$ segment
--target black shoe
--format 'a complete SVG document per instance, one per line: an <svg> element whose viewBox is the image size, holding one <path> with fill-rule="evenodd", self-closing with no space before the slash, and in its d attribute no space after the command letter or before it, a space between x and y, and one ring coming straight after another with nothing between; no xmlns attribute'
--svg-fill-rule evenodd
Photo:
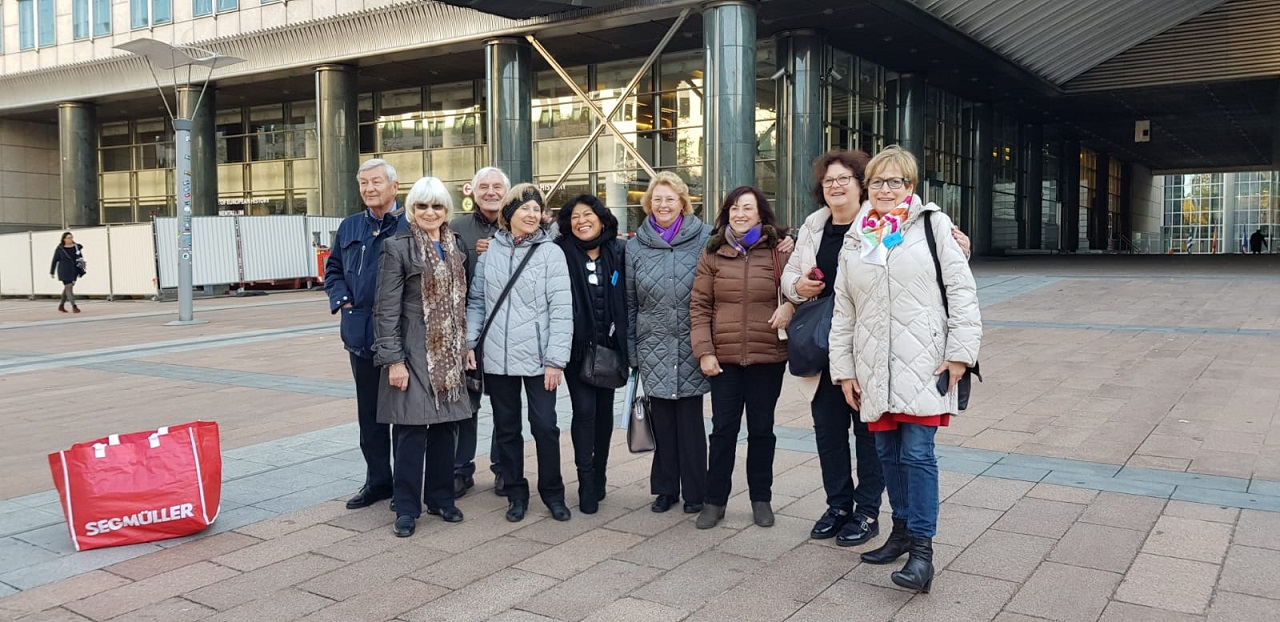
<svg viewBox="0 0 1280 622"><path fill-rule="evenodd" d="M519 522L524 519L527 511L528 504L528 500L513 500L509 502L509 508L505 516L509 522Z"/></svg>
<svg viewBox="0 0 1280 622"><path fill-rule="evenodd" d="M494 494L501 497L506 497L507 493L504 480L501 474L495 474L494 479Z"/></svg>
<svg viewBox="0 0 1280 622"><path fill-rule="evenodd" d="M656 513L663 513L668 511L678 501L678 497L673 495L661 495L660 493L651 505L651 510Z"/></svg>
<svg viewBox="0 0 1280 622"><path fill-rule="evenodd" d="M775 517L772 510L770 501L753 501L751 504L752 507L753 521L757 526L764 527L772 527L775 523Z"/></svg>
<svg viewBox="0 0 1280 622"><path fill-rule="evenodd" d="M547 507L551 514L552 518L558 521L568 521L571 517L571 512L563 500L554 500L546 502Z"/></svg>
<svg viewBox="0 0 1280 622"><path fill-rule="evenodd" d="M879 534L878 522L862 515L858 515L841 529L836 538L836 545L844 547L856 546L866 543Z"/></svg>
<svg viewBox="0 0 1280 622"><path fill-rule="evenodd" d="M606 495L606 474L602 471L596 473L596 500L601 501L605 499Z"/></svg>
<svg viewBox="0 0 1280 622"><path fill-rule="evenodd" d="M834 507L829 507L822 517L816 522L810 533L810 538L817 540L828 539L833 537L849 522L852 517L850 512Z"/></svg>
<svg viewBox="0 0 1280 622"><path fill-rule="evenodd" d="M597 487L595 481L596 476L594 472L584 472L579 474L578 490L580 511L584 514L595 514L598 510L598 506Z"/></svg>
<svg viewBox="0 0 1280 622"><path fill-rule="evenodd" d="M455 476L454 481L454 497L459 498L465 495L468 489L474 486L474 479L471 477Z"/></svg>
<svg viewBox="0 0 1280 622"><path fill-rule="evenodd" d="M463 514L459 509L454 506L435 508L428 506L426 512L431 515L440 516L446 522L455 523L462 522L464 518Z"/></svg>
<svg viewBox="0 0 1280 622"><path fill-rule="evenodd" d="M358 509L370 506L379 501L391 498L391 491L376 491L370 490L367 486L361 488L360 491L346 502L346 509Z"/></svg>
<svg viewBox="0 0 1280 622"><path fill-rule="evenodd" d="M872 564L886 564L891 563L899 558L908 551L909 545L906 529L906 521L894 518L891 532L887 540L881 547L861 554L860 558L864 562Z"/></svg>
<svg viewBox="0 0 1280 622"><path fill-rule="evenodd" d="M929 593L934 572L932 561L933 553L931 538L911 536L909 540L909 556L908 560L901 570L891 574L891 579L896 585L923 593Z"/></svg>
<svg viewBox="0 0 1280 622"><path fill-rule="evenodd" d="M695 522L696 529L710 529L716 526L720 520L724 518L726 508L722 505L709 504L705 504L699 514Z"/></svg>
<svg viewBox="0 0 1280 622"><path fill-rule="evenodd" d="M683 513L688 514L695 514L701 512L704 507L704 503L684 502L682 509Z"/></svg>
<svg viewBox="0 0 1280 622"><path fill-rule="evenodd" d="M411 516L403 515L396 518L393 530L396 537L410 537L416 532L416 520Z"/></svg>

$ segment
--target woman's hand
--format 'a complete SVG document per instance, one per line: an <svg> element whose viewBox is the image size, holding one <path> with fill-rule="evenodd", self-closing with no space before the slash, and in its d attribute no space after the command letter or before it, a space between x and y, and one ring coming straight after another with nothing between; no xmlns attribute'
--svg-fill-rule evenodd
<svg viewBox="0 0 1280 622"><path fill-rule="evenodd" d="M466 361L465 366L467 370L476 370L477 364L475 355L474 350L468 350L466 357Z"/></svg>
<svg viewBox="0 0 1280 622"><path fill-rule="evenodd" d="M795 311L795 307L789 302L784 301L780 304L772 315L769 322L771 327L778 330L786 329Z"/></svg>
<svg viewBox="0 0 1280 622"><path fill-rule="evenodd" d="M958 244L967 258L971 256L971 239L959 229L954 226L951 230L952 237Z"/></svg>
<svg viewBox="0 0 1280 622"><path fill-rule="evenodd" d="M954 389L969 367L965 363L952 361L946 361L935 370L935 375L939 375L945 371L950 371L948 394Z"/></svg>
<svg viewBox="0 0 1280 622"><path fill-rule="evenodd" d="M775 247L779 253L789 253L794 250L795 244L794 240L789 236L782 236L782 237Z"/></svg>
<svg viewBox="0 0 1280 622"><path fill-rule="evenodd" d="M388 378L390 386L396 387L402 391L407 391L409 380L409 373L405 364L402 362L393 364L388 367Z"/></svg>
<svg viewBox="0 0 1280 622"><path fill-rule="evenodd" d="M563 373L561 369L549 366L544 367L544 388L548 391L555 391L560 384L562 380Z"/></svg>
<svg viewBox="0 0 1280 622"><path fill-rule="evenodd" d="M708 354L700 357L700 365L702 373L708 377L712 377L720 374L722 370L718 362L718 358L713 354Z"/></svg>
<svg viewBox="0 0 1280 622"><path fill-rule="evenodd" d="M848 405L855 410L860 410L861 389L860 384L857 379L845 379L840 381L841 387Z"/></svg>
<svg viewBox="0 0 1280 622"><path fill-rule="evenodd" d="M825 284L823 281L810 279L805 276L801 276L796 283L796 290L798 295L807 299L811 299L815 298L823 292L825 288Z"/></svg>

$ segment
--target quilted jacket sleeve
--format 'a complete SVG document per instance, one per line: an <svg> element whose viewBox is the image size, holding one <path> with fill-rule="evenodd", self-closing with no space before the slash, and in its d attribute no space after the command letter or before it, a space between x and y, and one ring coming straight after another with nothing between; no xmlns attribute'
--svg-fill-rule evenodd
<svg viewBox="0 0 1280 622"><path fill-rule="evenodd" d="M489 255L483 254L478 257L469 290L466 315L467 329L467 340L468 348L474 350L477 346L477 341L486 317L487 305L484 274L485 260Z"/></svg>
<svg viewBox="0 0 1280 622"><path fill-rule="evenodd" d="M624 277L626 293L627 323L627 349L630 367L635 368L639 366L639 359L637 347L637 323L638 307L635 264L638 253L638 243L628 242L624 258Z"/></svg>
<svg viewBox="0 0 1280 622"><path fill-rule="evenodd" d="M543 243L547 250L543 251L546 263L545 272L547 280L546 289L547 303L549 311L549 331L545 362L547 366L563 369L569 361L574 328L573 323L573 303L569 276L566 260L560 247L551 243Z"/></svg>
<svg viewBox="0 0 1280 622"><path fill-rule="evenodd" d="M981 319L975 281L966 256L951 234L952 223L943 212L938 212L942 217L934 232L948 298L949 312L947 341L944 356L945 360L965 363L971 366L978 360L982 331Z"/></svg>
<svg viewBox="0 0 1280 622"><path fill-rule="evenodd" d="M799 235L797 243L784 268L780 281L781 291L784 297L797 304L805 302L809 299L799 295L796 289L796 284L803 274L804 268L802 264L805 257L816 256L816 246L818 242L807 225L799 227Z"/></svg>
<svg viewBox="0 0 1280 622"><path fill-rule="evenodd" d="M840 267L834 290L834 307L831 330L829 338L830 360L830 373L833 383L848 379L856 379L855 354L855 330L856 310L853 292L848 284L849 276L853 271L844 265L847 260L842 252L839 263Z"/></svg>
<svg viewBox="0 0 1280 622"><path fill-rule="evenodd" d="M710 252L704 251L698 259L691 293L690 314L690 321L692 352L695 359L715 354L714 341L712 336L715 307L714 285L715 279L715 259Z"/></svg>
<svg viewBox="0 0 1280 622"><path fill-rule="evenodd" d="M374 305L374 365L385 366L405 360L401 330L401 311L405 272L402 260L403 252L402 242L407 242L410 238L394 238L384 242L382 246Z"/></svg>

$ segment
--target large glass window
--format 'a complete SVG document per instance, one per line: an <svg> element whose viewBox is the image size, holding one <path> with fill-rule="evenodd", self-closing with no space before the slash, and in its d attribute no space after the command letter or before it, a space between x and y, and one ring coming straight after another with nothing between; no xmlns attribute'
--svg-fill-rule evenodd
<svg viewBox="0 0 1280 622"><path fill-rule="evenodd" d="M193 4L193 16L197 17L211 15L213 12L213 8L214 0L192 0Z"/></svg>
<svg viewBox="0 0 1280 622"><path fill-rule="evenodd" d="M918 189L924 200L938 203L955 222L963 222L962 214L964 206L970 202L971 180L967 178L966 173L972 165L972 157L968 154L972 141L972 121L971 104L950 93L929 86L927 92L925 113L926 121L925 160L922 164L923 177Z"/></svg>
<svg viewBox="0 0 1280 622"><path fill-rule="evenodd" d="M991 231L993 248L1011 249L1018 247L1019 216L1019 206L1023 204L1022 198L1019 194L1019 180L1024 170L1019 146L1017 118L997 113L994 120L992 163L992 216Z"/></svg>
<svg viewBox="0 0 1280 622"><path fill-rule="evenodd" d="M1042 178L1040 182L1040 188L1042 195L1042 237L1044 248L1049 249L1061 249L1061 197L1059 187L1059 178L1061 163L1060 149L1062 143L1055 141L1050 141L1042 145Z"/></svg>
<svg viewBox="0 0 1280 622"><path fill-rule="evenodd" d="M220 12L230 11L238 9L238 0L217 0L217 11Z"/></svg>
<svg viewBox="0 0 1280 622"><path fill-rule="evenodd" d="M172 0L130 0L131 28L136 29L145 28L156 25L170 23L172 19Z"/></svg>
<svg viewBox="0 0 1280 622"><path fill-rule="evenodd" d="M1235 204L1233 218L1233 246L1228 247L1226 251L1250 252L1249 239L1256 231L1261 231L1267 242L1264 252L1275 253L1277 227L1276 216L1277 172L1247 172L1234 174Z"/></svg>
<svg viewBox="0 0 1280 622"><path fill-rule="evenodd" d="M1222 238L1223 202L1223 174L1169 175L1165 177L1164 218L1164 236L1168 252L1179 253L1200 254L1217 252L1218 245Z"/></svg>
<svg viewBox="0 0 1280 622"><path fill-rule="evenodd" d="M883 68L840 50L831 49L832 64L825 81L828 90L827 141L830 148L859 149L873 155L885 146L885 73Z"/></svg>
<svg viewBox="0 0 1280 622"><path fill-rule="evenodd" d="M1090 247L1090 238L1088 234L1091 215L1098 197L1097 178L1097 153L1087 148L1081 148L1080 159L1079 194L1079 212L1078 233L1079 249L1086 249Z"/></svg>
<svg viewBox="0 0 1280 622"><path fill-rule="evenodd" d="M111 33L111 0L73 0L72 9L73 39L80 40L91 36L102 36Z"/></svg>

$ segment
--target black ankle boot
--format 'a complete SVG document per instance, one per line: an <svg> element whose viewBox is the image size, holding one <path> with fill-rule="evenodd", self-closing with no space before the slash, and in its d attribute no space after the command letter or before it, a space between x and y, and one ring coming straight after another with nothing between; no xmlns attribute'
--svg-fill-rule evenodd
<svg viewBox="0 0 1280 622"><path fill-rule="evenodd" d="M598 495L596 479L596 474L593 472L579 472L578 490L580 511L585 514L595 514L598 510Z"/></svg>
<svg viewBox="0 0 1280 622"><path fill-rule="evenodd" d="M909 559L900 571L892 573L891 578L896 585L923 593L929 593L934 572L933 563L933 551L931 538L911 536L910 540Z"/></svg>
<svg viewBox="0 0 1280 622"><path fill-rule="evenodd" d="M885 543L876 549L862 553L860 557L863 562L874 564L887 564L896 560L908 551L909 542L906 530L906 521L894 518L891 532Z"/></svg>

